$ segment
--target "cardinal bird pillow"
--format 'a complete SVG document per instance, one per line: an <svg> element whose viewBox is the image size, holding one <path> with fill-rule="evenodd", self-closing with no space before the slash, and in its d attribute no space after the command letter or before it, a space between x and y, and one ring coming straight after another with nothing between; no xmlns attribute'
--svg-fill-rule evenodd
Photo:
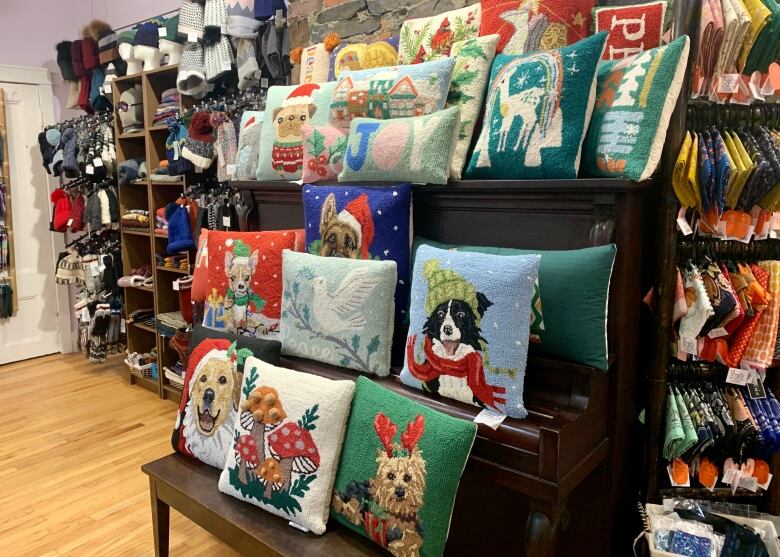
<svg viewBox="0 0 780 557"><path fill-rule="evenodd" d="M246 360L243 384L240 390L239 417L231 431L231 442L218 486L220 491L262 508L318 535L324 534L328 516L328 508L355 386L352 381L336 381L277 367L251 357Z"/></svg>
<svg viewBox="0 0 780 557"><path fill-rule="evenodd" d="M405 322L408 303L411 232L411 215L412 189L409 183L383 187L337 186L313 186L303 185L303 197L307 251L314 255L355 259L396 261L398 280L396 287L396 322Z"/></svg>
<svg viewBox="0 0 780 557"><path fill-rule="evenodd" d="M415 64L440 58L447 58L450 54L453 43L478 36L480 28L480 17L481 9L479 3L425 18L409 19L404 22L401 28L398 52L398 64Z"/></svg>
<svg viewBox="0 0 780 557"><path fill-rule="evenodd" d="M285 251L283 255L283 288L281 332L280 336L283 354L303 357L343 367L384 376L389 375L394 321L394 296L397 273L395 261L360 260L318 256Z"/></svg>
<svg viewBox="0 0 780 557"><path fill-rule="evenodd" d="M523 402L523 389L530 328L531 303L538 274L540 255L498 256L467 252L454 252L423 245L417 249L413 273L410 310L410 324L401 379L404 384L518 418L528 415Z"/></svg>
<svg viewBox="0 0 780 557"><path fill-rule="evenodd" d="M210 231L208 237L208 294L205 301L203 325L211 328L224 329L232 333L260 337L278 333L281 304L282 270L282 250L294 249L296 244L296 232L292 230L285 231L239 232Z"/></svg>

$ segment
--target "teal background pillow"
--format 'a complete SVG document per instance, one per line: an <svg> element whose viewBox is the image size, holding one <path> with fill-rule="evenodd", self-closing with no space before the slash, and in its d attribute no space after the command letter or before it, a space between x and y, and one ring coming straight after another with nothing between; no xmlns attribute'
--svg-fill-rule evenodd
<svg viewBox="0 0 780 557"><path fill-rule="evenodd" d="M394 321L394 298L397 273L395 261L360 260L317 256L284 250L283 255L283 285L280 339L283 354L297 356L384 376L389 375Z"/></svg>
<svg viewBox="0 0 780 557"><path fill-rule="evenodd" d="M371 539L395 555L419 555L423 557L443 556L458 485L476 435L476 425L472 422L445 415L382 387L364 377L358 377L331 505L331 517L358 533ZM397 508L401 506L412 518L408 521L393 520L387 512L391 506ZM396 489L403 490L405 502L400 505L394 502ZM392 541L388 542L388 534L393 528L397 529ZM418 553L403 550L414 546L418 547Z"/></svg>
<svg viewBox="0 0 780 557"><path fill-rule="evenodd" d="M450 165L460 129L460 112L458 107L453 107L424 116L394 119L385 121L366 118L357 118L352 121L342 170L338 181L406 181L414 183L446 184L450 173Z"/></svg>
<svg viewBox="0 0 780 557"><path fill-rule="evenodd" d="M335 84L331 82L318 84L311 83L295 86L273 86L268 89L262 132L260 136L259 157L256 176L258 180L297 180L301 178L303 165L304 149L301 128L306 124L320 126L327 124L329 103Z"/></svg>
<svg viewBox="0 0 780 557"><path fill-rule="evenodd" d="M615 61L602 63L599 69L597 93L595 107L585 143L583 170L591 176L625 178L640 181L650 177L659 163L669 121L681 89L689 53L689 40L686 35L664 46L648 50L635 56Z"/></svg>
<svg viewBox="0 0 780 557"><path fill-rule="evenodd" d="M584 249L552 251L489 247L456 246L435 242L419 237L414 240L412 251L413 261L419 246L426 244L444 249L453 249L498 255L517 255L535 253L541 254L539 270L539 285L544 321L544 329L537 332L540 340L539 349L546 353L563 357L604 370L608 370L607 317L610 280L617 249L614 244Z"/></svg>
<svg viewBox="0 0 780 557"><path fill-rule="evenodd" d="M473 152L466 174L470 178L528 179L555 178L575 178L578 170L582 143L591 114L595 92L596 69L608 34L604 32L559 49L520 55L499 54L494 58L489 86L486 95L486 107L483 127Z"/></svg>
<svg viewBox="0 0 780 557"><path fill-rule="evenodd" d="M489 408L516 418L524 418L527 414L523 401L523 387L529 339L531 301L538 273L539 255L527 255L505 257L472 252L448 251L422 244L417 250L412 277L409 331L401 379L404 384L467 403Z"/></svg>

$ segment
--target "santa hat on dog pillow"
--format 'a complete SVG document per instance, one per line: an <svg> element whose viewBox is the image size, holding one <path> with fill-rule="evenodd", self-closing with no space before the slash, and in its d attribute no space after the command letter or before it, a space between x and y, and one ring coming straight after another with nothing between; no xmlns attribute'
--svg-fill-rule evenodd
<svg viewBox="0 0 780 557"><path fill-rule="evenodd" d="M314 102L313 93L321 87L315 83L307 83L309 84L304 84L297 87L292 91L282 103L282 107L313 104Z"/></svg>
<svg viewBox="0 0 780 557"><path fill-rule="evenodd" d="M337 219L350 227L356 231L359 239L359 247L361 251L361 259L369 259L369 253L368 249L374 238L374 224L367 196L364 192L363 194L349 202L341 212L337 215Z"/></svg>

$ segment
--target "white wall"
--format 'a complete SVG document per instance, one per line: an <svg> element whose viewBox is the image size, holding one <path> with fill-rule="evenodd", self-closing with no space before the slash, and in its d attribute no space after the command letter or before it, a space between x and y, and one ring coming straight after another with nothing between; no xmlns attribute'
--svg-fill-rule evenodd
<svg viewBox="0 0 780 557"><path fill-rule="evenodd" d="M182 4L181 0L91 0L91 17L101 19L107 22L115 29L127 26L147 18L178 10Z"/></svg>

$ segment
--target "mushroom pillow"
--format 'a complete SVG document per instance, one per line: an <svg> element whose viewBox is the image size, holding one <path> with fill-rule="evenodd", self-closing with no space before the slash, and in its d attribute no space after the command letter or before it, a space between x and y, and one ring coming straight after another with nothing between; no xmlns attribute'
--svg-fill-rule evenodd
<svg viewBox="0 0 780 557"><path fill-rule="evenodd" d="M231 436L232 443L218 484L220 491L262 508L318 535L324 533L328 517L328 510L355 386L352 381L337 381L278 367L250 357L246 360L243 382L240 392L239 416Z"/></svg>

